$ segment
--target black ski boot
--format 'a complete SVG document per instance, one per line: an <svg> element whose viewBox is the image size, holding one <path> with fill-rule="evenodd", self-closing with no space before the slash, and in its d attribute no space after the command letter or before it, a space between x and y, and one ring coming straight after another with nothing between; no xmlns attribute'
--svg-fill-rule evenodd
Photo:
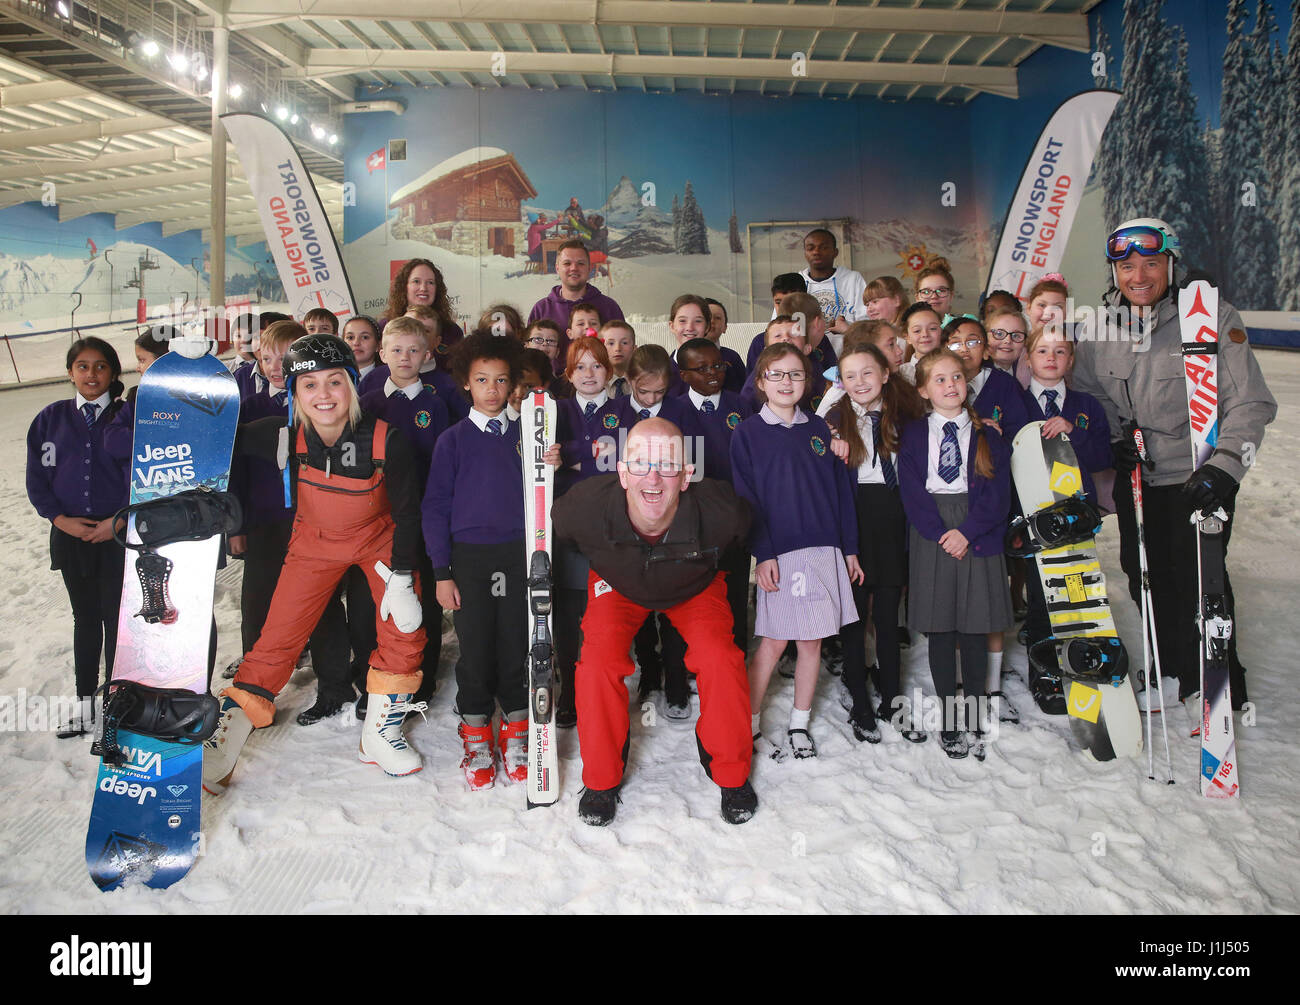
<svg viewBox="0 0 1300 1005"><path fill-rule="evenodd" d="M969 752L969 745L967 735L964 730L949 731L945 730L941 732L941 743L945 754L954 759L961 759L967 757Z"/></svg>
<svg viewBox="0 0 1300 1005"><path fill-rule="evenodd" d="M620 786L604 790L584 789L578 806L579 819L590 826L607 826L613 819L616 812L616 805L620 801L619 792Z"/></svg>
<svg viewBox="0 0 1300 1005"><path fill-rule="evenodd" d="M741 824L751 819L756 811L759 801L750 783L747 779L741 786L721 789L721 813L724 820L731 824Z"/></svg>

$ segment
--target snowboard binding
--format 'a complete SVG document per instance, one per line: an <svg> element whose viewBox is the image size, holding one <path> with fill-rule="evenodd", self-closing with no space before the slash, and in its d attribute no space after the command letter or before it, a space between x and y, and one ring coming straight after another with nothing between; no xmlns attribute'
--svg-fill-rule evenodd
<svg viewBox="0 0 1300 1005"><path fill-rule="evenodd" d="M1075 495L1039 510L1028 516L1017 516L1011 522L1004 540L1005 553L1012 557L1029 558L1043 551L1091 541L1100 530L1102 518L1098 509L1080 492Z"/></svg>
<svg viewBox="0 0 1300 1005"><path fill-rule="evenodd" d="M101 757L106 764L120 766L126 761L117 741L117 731L121 729L186 746L202 743L215 732L220 719L220 705L218 699L209 693L196 693L186 689L156 688L133 681L115 682L110 680L100 689L104 694L104 705L97 734L91 748L92 755Z"/></svg>
<svg viewBox="0 0 1300 1005"><path fill-rule="evenodd" d="M175 542L204 540L216 534L235 532L242 521L242 513L237 498L231 494L202 487L178 495L122 508L115 516L114 523L133 515L135 531L140 540L139 544L130 542L115 532L117 543L140 552L136 560L136 570L142 589L142 608L135 614L150 624L174 624L179 616L168 595L168 583L173 566L172 561L158 553L156 549Z"/></svg>
<svg viewBox="0 0 1300 1005"><path fill-rule="evenodd" d="M1032 666L1045 676L1068 677L1092 685L1119 685L1128 675L1128 655L1122 642L1116 637L1076 637L1061 639L1050 636L1035 643L1029 648L1028 655Z"/></svg>

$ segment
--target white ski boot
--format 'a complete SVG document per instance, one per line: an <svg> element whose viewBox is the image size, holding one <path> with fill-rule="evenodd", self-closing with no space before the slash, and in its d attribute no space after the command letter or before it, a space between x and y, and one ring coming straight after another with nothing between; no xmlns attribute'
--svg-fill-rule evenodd
<svg viewBox="0 0 1300 1005"><path fill-rule="evenodd" d="M426 702L411 704L411 693L401 694L370 694L359 746L359 760L364 763L376 764L390 776L402 776L418 772L422 767L422 758L405 740L402 729L408 712L415 711L423 712L427 707Z"/></svg>
<svg viewBox="0 0 1300 1005"><path fill-rule="evenodd" d="M1198 691L1181 700L1186 711L1189 731L1188 735L1192 737L1199 737L1201 733L1203 717L1203 710L1202 693Z"/></svg>
<svg viewBox="0 0 1300 1005"><path fill-rule="evenodd" d="M254 727L246 713L232 698L226 697L221 700L221 713L217 728L209 739L204 742L202 779L203 790L215 795L223 793L230 782L239 755Z"/></svg>

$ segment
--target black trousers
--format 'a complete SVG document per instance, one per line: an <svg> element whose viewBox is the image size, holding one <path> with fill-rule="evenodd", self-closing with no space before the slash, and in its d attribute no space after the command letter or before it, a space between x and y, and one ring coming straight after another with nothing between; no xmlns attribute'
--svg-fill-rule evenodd
<svg viewBox="0 0 1300 1005"><path fill-rule="evenodd" d="M1195 619L1198 611L1197 532L1191 521L1191 508L1182 497L1180 485L1152 486L1143 484L1145 538L1151 595L1157 631L1157 642L1163 675L1180 679L1180 700L1199 690L1199 637ZM1141 581L1136 522L1130 477L1117 476L1113 494L1120 529L1121 561L1134 602L1141 606ZM1237 635L1240 627L1234 618L1234 631L1229 643L1229 667L1233 704L1237 707L1246 700L1245 672L1237 655ZM1224 508L1229 516L1222 535L1226 562L1227 547L1234 525L1236 489ZM1225 568L1225 586L1229 613L1235 613L1233 589Z"/></svg>
<svg viewBox="0 0 1300 1005"><path fill-rule="evenodd" d="M974 718L972 702L986 697L987 661L987 635L953 632L928 634L928 656L936 693L943 703L943 730L951 732L977 728L978 720ZM956 659L959 648L961 655L964 703L960 708L956 705Z"/></svg>
<svg viewBox="0 0 1300 1005"><path fill-rule="evenodd" d="M90 697L100 684L101 652L106 677L111 676L114 661L125 558L123 548L112 540L97 544L86 544L54 528L53 534L67 540L52 541L52 548L68 594L73 616L73 640L75 684L78 697Z"/></svg>
<svg viewBox="0 0 1300 1005"><path fill-rule="evenodd" d="M867 691L867 669L865 663L866 620L869 612L875 631L877 661L882 705L890 710L899 692L901 665L897 611L902 587L879 587L853 584L852 589L858 620L841 628L844 654L843 681L853 700L853 718L869 729L875 724L875 716Z"/></svg>
<svg viewBox="0 0 1300 1005"><path fill-rule="evenodd" d="M576 713L575 696L575 673L582 646L581 621L586 609L588 594L586 590L556 587L553 596L552 630L557 674L559 679L558 708L569 713Z"/></svg>
<svg viewBox="0 0 1300 1005"><path fill-rule="evenodd" d="M422 663L422 682L414 697L414 701L429 701L436 689L436 679L442 648L441 608L436 597L436 581L431 561L422 549L420 562L421 602L426 641ZM352 630L353 599L351 589L351 578L356 573L360 579L362 587L367 587L363 577L355 567L349 571L348 583L349 630ZM374 599L370 599L370 640L374 640ZM356 660L357 644L354 636L353 651ZM369 598L368 586L364 591ZM368 656L373 647L369 650L364 650Z"/></svg>
<svg viewBox="0 0 1300 1005"><path fill-rule="evenodd" d="M479 715L491 717L498 703L505 714L523 711L529 706L525 668L528 634L527 581L523 541L516 540L497 544L473 544L453 542L451 555L454 578L460 594L461 608L453 614L462 657L456 669L457 687L456 707L462 716Z"/></svg>
<svg viewBox="0 0 1300 1005"><path fill-rule="evenodd" d="M246 531L247 542L241 599L241 633L244 652L250 652L261 634L287 553L292 530L291 521L280 521L252 527ZM319 697L339 702L350 701L354 697L348 656L349 646L347 622L340 597L338 591L329 602L309 640L308 647L318 682Z"/></svg>

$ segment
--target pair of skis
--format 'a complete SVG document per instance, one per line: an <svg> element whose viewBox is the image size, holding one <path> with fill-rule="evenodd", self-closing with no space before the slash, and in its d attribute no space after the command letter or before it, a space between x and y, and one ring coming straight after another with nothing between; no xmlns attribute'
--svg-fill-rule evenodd
<svg viewBox="0 0 1300 1005"><path fill-rule="evenodd" d="M1201 710L1200 792L1208 798L1233 798L1239 796L1239 788L1228 658L1233 623L1227 602L1223 529L1229 517L1222 507L1210 513L1193 512L1191 518L1197 529L1197 615ZM1200 279L1180 291L1178 306L1194 471L1209 461L1217 446L1219 433L1217 370L1219 341L1217 288ZM1160 662L1149 583L1143 519L1141 464L1131 474L1138 533L1146 678L1149 686L1154 679L1163 709ZM1136 425L1130 432L1140 457L1147 458L1141 431ZM1162 719L1169 784L1173 782L1166 728ZM1147 731L1149 739L1153 727L1148 715ZM1149 760L1150 776L1154 779L1154 764Z"/></svg>

